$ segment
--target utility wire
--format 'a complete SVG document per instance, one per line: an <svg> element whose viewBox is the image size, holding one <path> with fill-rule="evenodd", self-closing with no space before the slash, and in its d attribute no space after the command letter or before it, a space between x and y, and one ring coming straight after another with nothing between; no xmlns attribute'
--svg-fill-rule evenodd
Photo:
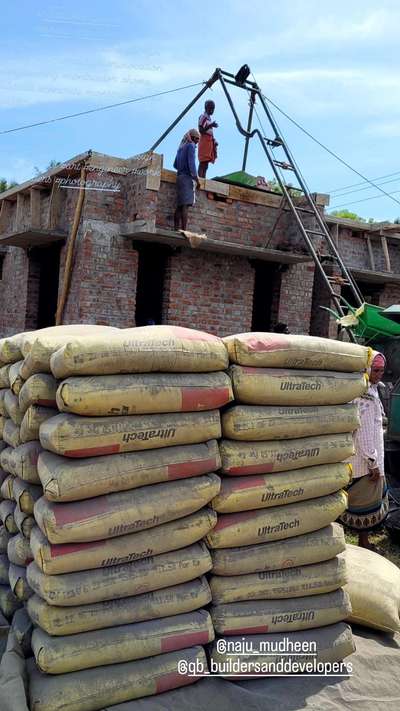
<svg viewBox="0 0 400 711"><path fill-rule="evenodd" d="M332 190L328 191L330 195L331 195L338 192L342 190L346 190L350 188L354 188L359 186L364 185L364 181L362 182L361 182L345 186ZM400 175L400 171L399 171L392 173L381 176L379 176L373 179L374 182L397 175Z"/></svg>
<svg viewBox="0 0 400 711"><path fill-rule="evenodd" d="M328 193L335 199L351 195L355 193L362 192L366 190L371 190L372 188L368 185L363 187L362 187L355 190L350 190L346 192L336 194L332 196L332 193ZM385 185L390 183L397 182L400 180L400 176L396 177L398 178L393 178L390 180L388 180L378 183L378 185Z"/></svg>
<svg viewBox="0 0 400 711"><path fill-rule="evenodd" d="M0 135L7 134L32 128L49 124L68 119L86 115L101 111L142 101L173 93L187 89L199 86L205 82L198 82L196 83L157 93L124 101L76 113L58 117L10 129L0 130Z"/></svg>
<svg viewBox="0 0 400 711"><path fill-rule="evenodd" d="M335 209L351 205L376 199L381 198L381 195L375 195L370 197L361 199L362 200L358 200L337 205L333 205L330 209ZM400 189L391 193L388 193L388 195L392 195L400 193ZM400 205L400 201L395 200L397 201Z"/></svg>
<svg viewBox="0 0 400 711"><path fill-rule="evenodd" d="M400 200L394 198L392 194L387 192L384 190L353 167L337 154L326 146L296 121L292 118L276 104L273 101L263 94L264 99L270 103L273 106L283 115L313 141L353 172L380 192L387 197L388 197L393 201L400 205Z"/></svg>

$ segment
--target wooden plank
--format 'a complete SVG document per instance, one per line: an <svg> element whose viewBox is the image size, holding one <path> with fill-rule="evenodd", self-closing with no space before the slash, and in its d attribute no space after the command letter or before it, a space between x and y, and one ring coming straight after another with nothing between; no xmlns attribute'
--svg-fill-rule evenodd
<svg viewBox="0 0 400 711"><path fill-rule="evenodd" d="M9 229L10 218L11 214L11 202L8 200L4 200L1 202L0 215L0 233L5 231Z"/></svg>
<svg viewBox="0 0 400 711"><path fill-rule="evenodd" d="M60 218L62 197L61 199L61 189L59 184L54 179L52 186L51 194L50 196L48 213L47 224L47 229L54 229L57 225Z"/></svg>
<svg viewBox="0 0 400 711"><path fill-rule="evenodd" d="M262 205L272 207L279 208L282 196L269 194L262 191L253 190L236 186L229 185L229 198L243 202Z"/></svg>
<svg viewBox="0 0 400 711"><path fill-rule="evenodd" d="M36 229L40 229L41 225L41 190L33 186L30 190L30 224L31 228Z"/></svg>
<svg viewBox="0 0 400 711"><path fill-rule="evenodd" d="M375 265L375 261L373 252L372 243L369 235L365 234L366 239L367 243L369 258L370 263L370 267L372 271L375 271L376 267Z"/></svg>
<svg viewBox="0 0 400 711"><path fill-rule="evenodd" d="M387 242L385 235L381 234L381 242L384 255L385 259L386 269L388 272L392 272L392 271L389 252Z"/></svg>
<svg viewBox="0 0 400 711"><path fill-rule="evenodd" d="M146 166L147 170L146 181L146 189L157 191L160 189L161 181L161 176L163 160L163 155L153 153L150 160Z"/></svg>
<svg viewBox="0 0 400 711"><path fill-rule="evenodd" d="M24 222L24 218L25 198L23 193L18 193L17 198L16 209L14 223L14 230L16 231L22 229Z"/></svg>

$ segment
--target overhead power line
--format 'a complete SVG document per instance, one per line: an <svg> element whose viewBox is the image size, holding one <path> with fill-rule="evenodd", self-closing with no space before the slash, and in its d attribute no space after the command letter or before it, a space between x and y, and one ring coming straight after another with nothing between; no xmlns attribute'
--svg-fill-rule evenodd
<svg viewBox="0 0 400 711"><path fill-rule="evenodd" d="M142 101L177 92L187 89L199 86L205 82L198 82L193 84L188 85L145 96L131 99L124 101L100 107L50 119L9 129L0 130L0 135L2 135L24 130L57 122L90 114L118 107Z"/></svg>
<svg viewBox="0 0 400 711"><path fill-rule="evenodd" d="M364 181L345 186L332 190L326 191L331 195L332 195L343 190L346 190L350 188L356 188L356 187L364 185ZM399 171L392 173L381 176L379 176L373 179L372 178L373 182L394 176L400 175L400 171Z"/></svg>
<svg viewBox="0 0 400 711"><path fill-rule="evenodd" d="M383 197L380 195L375 195L367 198L363 198L363 199L345 203L337 205L333 205L330 209L335 209L344 207L376 199ZM392 195L400 193L400 189L391 193L388 193L388 195ZM397 199L396 202L400 203Z"/></svg>

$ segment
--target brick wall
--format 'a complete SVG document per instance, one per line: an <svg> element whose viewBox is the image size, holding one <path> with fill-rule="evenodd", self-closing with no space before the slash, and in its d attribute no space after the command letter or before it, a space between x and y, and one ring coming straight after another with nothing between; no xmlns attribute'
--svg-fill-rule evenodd
<svg viewBox="0 0 400 711"><path fill-rule="evenodd" d="M296 334L309 334L312 305L313 284L314 276L314 265L309 263L301 263L294 265L290 265L287 270L283 270L281 278L281 291L277 321L286 323L291 333Z"/></svg>
<svg viewBox="0 0 400 711"><path fill-rule="evenodd" d="M25 326L27 307L27 297L29 266L29 261L25 250L18 248L9 248L5 253L3 265L3 274L0 283L0 336L10 335L14 333L26 330Z"/></svg>
<svg viewBox="0 0 400 711"><path fill-rule="evenodd" d="M192 251L185 249L169 257L164 285L163 322L204 330L223 336L231 333L251 330L254 277L254 270L246 258Z"/></svg>

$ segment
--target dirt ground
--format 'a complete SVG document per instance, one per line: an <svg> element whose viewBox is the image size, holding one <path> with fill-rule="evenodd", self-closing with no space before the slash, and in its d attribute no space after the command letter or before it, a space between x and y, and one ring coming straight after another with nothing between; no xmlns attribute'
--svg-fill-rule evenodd
<svg viewBox="0 0 400 711"><path fill-rule="evenodd" d="M377 552L395 564L400 568L400 546L392 540L384 527L371 534L369 538L370 542L374 544L377 548ZM347 543L357 544L358 540L358 536L345 527L345 536Z"/></svg>

